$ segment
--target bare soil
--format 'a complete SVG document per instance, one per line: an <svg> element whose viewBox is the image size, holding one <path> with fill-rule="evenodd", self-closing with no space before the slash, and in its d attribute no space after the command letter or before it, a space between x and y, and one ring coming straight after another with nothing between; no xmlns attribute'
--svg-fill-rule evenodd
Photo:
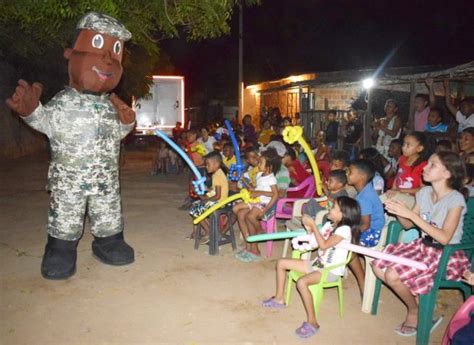
<svg viewBox="0 0 474 345"><path fill-rule="evenodd" d="M270 311L260 307L260 302L274 293L275 263L282 251L282 243L275 243L273 256L257 263L241 263L234 258L230 245L223 246L219 256L207 255L207 245L194 250L192 242L184 240L191 230L191 220L187 213L177 209L187 194L186 176L149 176L150 151L127 151L121 177L126 239L135 248L136 262L129 266L113 267L102 264L92 257L90 245L92 240L87 223L79 248L77 274L65 281L47 281L40 276L40 264L46 238L46 227L49 196L45 190L47 170L47 155L38 155L0 164L0 313L0 344L302 344L293 332L304 321L305 315L298 294L294 292L292 303L286 310ZM361 313L359 293L354 278L350 273L344 284L344 319L338 317L336 291L327 291L319 313L321 331L307 343L332 344L414 344L416 339L397 336L392 329L404 320L405 308L390 291L383 287L378 316ZM449 319L461 302L460 294L449 291L440 295L437 312L445 315L444 323L431 335L432 343L439 343Z"/></svg>

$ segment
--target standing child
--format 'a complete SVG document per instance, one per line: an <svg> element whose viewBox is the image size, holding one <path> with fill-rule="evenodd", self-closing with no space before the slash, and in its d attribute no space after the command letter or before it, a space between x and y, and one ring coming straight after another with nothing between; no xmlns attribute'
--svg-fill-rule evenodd
<svg viewBox="0 0 474 345"><path fill-rule="evenodd" d="M245 141L254 145L257 143L257 134L255 128L252 123L252 118L250 114L246 114L243 118L243 132L245 140Z"/></svg>
<svg viewBox="0 0 474 345"><path fill-rule="evenodd" d="M150 173L150 175L155 175L159 172L163 173L161 174L166 174L168 169L168 165L169 155L170 150L168 149L166 144L164 141L160 141L159 146L159 148L155 157L152 165L152 169Z"/></svg>
<svg viewBox="0 0 474 345"><path fill-rule="evenodd" d="M427 160L431 154L431 146L429 142L429 138L424 134L419 132L413 132L413 133L406 135L403 141L402 151L403 153L399 160L399 166L392 189L388 194L389 198L395 195L394 191L413 195L422 187L422 172L424 167L427 163Z"/></svg>
<svg viewBox="0 0 474 345"><path fill-rule="evenodd" d="M424 187L416 195L416 203L412 211L401 202L388 199L385 204L387 211L396 216L404 228L418 227L422 232L422 238L409 243L389 244L383 252L410 259L426 264L428 268L424 271L410 267L382 260L376 260L372 263L375 275L389 286L405 304L409 308L404 322L394 329L397 334L405 336L413 336L417 333L418 310L417 296L428 293L432 287L444 245L460 243L463 232L463 218L466 211L466 205L463 195L458 191L462 188L464 179L466 175L464 164L457 154L450 152L440 152L431 156L423 172L424 181L431 183L431 186ZM455 252L448 261L446 280L461 280L463 273L469 266L469 261L462 250ZM436 318L433 322L433 328L441 323L441 318Z"/></svg>
<svg viewBox="0 0 474 345"><path fill-rule="evenodd" d="M212 176L212 184L205 196L200 197L200 200L194 201L189 212L189 214L195 218L199 216L212 206L228 197L228 181L226 175L227 170L225 166L223 166L222 158L220 154L216 152L211 152L205 156L205 163L208 174ZM201 244L205 244L209 242L209 225L207 219L202 221L202 225L205 231L201 240ZM193 233L189 238L193 238Z"/></svg>
<svg viewBox="0 0 474 345"><path fill-rule="evenodd" d="M370 161L362 160L356 160L349 166L348 183L354 186L357 191L356 199L360 205L361 211L361 223L360 228L361 232L360 241L360 245L367 247L372 247L378 244L383 226L385 222L383 206L378 196L375 191L371 182L376 171ZM355 276L360 289L361 298L364 290L365 278L365 273L363 269L358 255L354 253L353 258L349 265Z"/></svg>
<svg viewBox="0 0 474 345"><path fill-rule="evenodd" d="M306 274L297 281L296 286L303 302L307 317L307 321L294 331L300 338L307 338L316 334L319 330L320 326L316 320L313 299L309 287L320 282L321 276L321 269L327 266L337 265L342 263L346 260L348 253L346 249L334 247L343 240L358 244L360 217L360 207L354 199L347 197L338 197L329 213L329 221L319 230L313 219L307 215L303 217L303 223L307 230L315 236L310 242L315 248L319 247L318 254L315 260L291 259L284 258L278 260L276 265L277 277L276 294L263 302L263 307L278 309L285 307L284 300L284 290L287 271L292 270ZM341 266L330 271L327 278L328 282L335 281L345 274L345 266Z"/></svg>
<svg viewBox="0 0 474 345"><path fill-rule="evenodd" d="M270 155L264 152L260 158L259 165L259 172L256 179L256 186L254 189L250 187L252 198L259 198L259 202L255 203L246 203L242 202L237 204L233 207L233 211L237 216L240 229L245 240L250 235L258 234L261 230L259 220L269 211L273 208L278 198L277 182L275 175L278 171L280 167L281 161L279 157L274 155ZM260 260L261 256L257 243L246 243L245 248L235 256L241 261L248 262Z"/></svg>

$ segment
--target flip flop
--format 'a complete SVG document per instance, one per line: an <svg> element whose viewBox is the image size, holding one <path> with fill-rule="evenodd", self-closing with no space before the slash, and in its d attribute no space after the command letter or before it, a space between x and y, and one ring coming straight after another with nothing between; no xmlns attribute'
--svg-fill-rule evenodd
<svg viewBox="0 0 474 345"><path fill-rule="evenodd" d="M253 258L251 257L249 252L245 251L242 252L235 255L235 257L239 260L243 262L249 262L253 261Z"/></svg>
<svg viewBox="0 0 474 345"><path fill-rule="evenodd" d="M267 308L274 309L279 309L286 308L286 304L279 303L276 301L274 296L272 296L272 297L262 302L262 306Z"/></svg>
<svg viewBox="0 0 474 345"><path fill-rule="evenodd" d="M319 331L319 327L317 328L310 324L306 322L303 322L302 326L301 326L295 330L296 335L303 339L308 338L314 335Z"/></svg>
<svg viewBox="0 0 474 345"><path fill-rule="evenodd" d="M404 322L398 326L394 329L395 333L401 336L409 337L414 336L417 334L417 327L409 326L405 325L405 322ZM403 331L404 328L407 331Z"/></svg>
<svg viewBox="0 0 474 345"><path fill-rule="evenodd" d="M406 326L404 322L394 329L395 333L402 336L407 336L407 337L411 336L415 336L417 333L417 327L407 326ZM444 318L443 316L438 316L440 317L436 317L432 320L432 324L430 332L431 333L441 324ZM411 331L406 332L402 332L403 327L405 329L410 329Z"/></svg>

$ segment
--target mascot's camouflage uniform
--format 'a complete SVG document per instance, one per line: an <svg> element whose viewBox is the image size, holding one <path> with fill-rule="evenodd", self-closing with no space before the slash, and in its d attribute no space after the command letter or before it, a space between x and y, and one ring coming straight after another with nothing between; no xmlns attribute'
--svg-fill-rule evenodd
<svg viewBox="0 0 474 345"><path fill-rule="evenodd" d="M20 79L15 93L6 103L19 113L27 124L49 137L52 153L52 160L49 169L49 186L51 194L48 222L48 241L43 258L41 270L44 277L50 279L65 279L74 274L76 267L76 248L83 231L84 217L88 214L94 239L91 248L96 258L107 264L122 265L134 262L134 250L124 241L119 179L119 162L120 142L135 126L135 112L114 94L106 94L116 87L122 75L123 42L131 38L130 32L117 20L103 14L92 12L84 16L78 23L75 41L72 49L65 49L64 56L68 59L69 87L58 93L45 107L40 104L41 84L35 83L31 85Z"/></svg>

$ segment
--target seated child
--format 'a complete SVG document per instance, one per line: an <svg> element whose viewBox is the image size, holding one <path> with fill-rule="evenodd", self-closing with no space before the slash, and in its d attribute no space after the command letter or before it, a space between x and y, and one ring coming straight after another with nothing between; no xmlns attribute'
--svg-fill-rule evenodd
<svg viewBox="0 0 474 345"><path fill-rule="evenodd" d="M261 230L259 219L260 219L269 211L273 208L278 198L277 182L275 175L279 168L281 161L278 156L273 156L265 152L261 155L258 167L260 171L257 175L255 188L248 186L252 198L259 198L259 201L255 203L248 203L242 202L238 203L233 207L233 211L237 216L240 229L245 240L250 235L258 234ZM245 248L235 256L240 260L246 262L256 261L262 258L257 243L245 243Z"/></svg>
<svg viewBox="0 0 474 345"><path fill-rule="evenodd" d="M224 164L229 170L232 165L237 163L236 157L234 153L234 149L232 144L229 142L225 142L222 149L223 161Z"/></svg>
<svg viewBox="0 0 474 345"><path fill-rule="evenodd" d="M424 128L425 132L432 133L445 133L447 130L448 126L444 123L442 121L442 114L440 109L438 108L431 108L428 116L428 120Z"/></svg>
<svg viewBox="0 0 474 345"><path fill-rule="evenodd" d="M345 188L347 181L346 172L343 170L334 170L330 172L330 176L327 182L323 184L324 193L327 197L327 201L320 203L315 199L310 199L307 204L303 208L303 214L311 217L314 219L318 213L323 210L330 210L335 199L340 196L348 196L347 192ZM287 221L285 224L288 229L292 231L302 228L301 219L298 217ZM327 218L325 215L324 220Z"/></svg>
<svg viewBox="0 0 474 345"><path fill-rule="evenodd" d="M375 173L374 177L372 181L374 188L378 195L385 193L385 174L390 170L391 166L388 160L380 153L374 148L370 147L371 148L366 148L360 151L359 155L359 159L365 159L373 163L375 169Z"/></svg>
<svg viewBox="0 0 474 345"><path fill-rule="evenodd" d="M411 259L426 264L428 269L423 271L418 269L382 260L374 260L372 264L375 275L389 286L405 304L408 308L406 319L394 329L397 334L405 336L412 336L416 334L418 318L418 306L417 297L421 294L427 294L432 287L444 245L460 243L463 233L463 219L466 212L466 205L464 197L459 191L462 187L465 176L465 169L462 160L456 153L448 152L439 152L431 156L423 172L424 181L431 183L431 186L423 187L416 195L416 204L412 210L408 209L402 202L388 199L385 203L386 210L395 215L404 228L418 227L422 232L422 237L412 242L391 244L385 248L383 252ZM469 268L469 261L462 250L453 253L448 262L446 280L461 280L464 272ZM435 318L432 329L439 325L441 318Z"/></svg>
<svg viewBox="0 0 474 345"><path fill-rule="evenodd" d="M243 178L247 179L247 182L251 184L249 185L255 186L256 184L256 177L259 172L259 167L258 169L259 161L259 155L257 149L252 146L247 148L244 152L244 156L246 161L248 165L247 172L243 173Z"/></svg>
<svg viewBox="0 0 474 345"><path fill-rule="evenodd" d="M329 166L329 170L326 176L324 177L329 178L329 171L342 169L347 172L350 162L350 156L348 152L344 150L339 150L337 151L333 151L330 156ZM346 184L345 188L349 196L350 197L355 198L357 192L353 186Z"/></svg>
<svg viewBox="0 0 474 345"><path fill-rule="evenodd" d="M398 161L402 154L402 147L403 143L401 139L393 139L390 144L388 152L388 157L390 165L390 169L385 174L387 181L387 189L391 189L396 175L398 171Z"/></svg>
<svg viewBox="0 0 474 345"><path fill-rule="evenodd" d="M356 160L349 165L348 183L354 186L357 191L356 199L359 203L361 210L361 224L360 228L361 232L360 241L360 245L370 247L376 246L380 238L381 232L385 222L383 206L371 182L376 171L370 161L364 160ZM349 265L355 276L362 296L364 290L365 276L365 272L362 267L359 256L355 252Z"/></svg>
<svg viewBox="0 0 474 345"><path fill-rule="evenodd" d="M288 145L286 154L283 158L282 162L288 170L290 174L290 176L293 186L297 186L300 184L310 176L310 173L308 173L296 156L296 152L292 147ZM304 189L296 192L288 192L287 194L289 198L302 198L307 190Z"/></svg>
<svg viewBox="0 0 474 345"><path fill-rule="evenodd" d="M343 196L336 199L329 213L329 221L319 230L313 219L305 214L303 218L303 223L308 232L314 235L310 242L314 248L319 247L318 254L314 260L294 259L283 258L278 260L276 267L277 275L276 294L263 302L263 307L277 309L285 307L284 292L287 271L292 270L305 274L296 283L297 289L302 299L306 313L307 319L295 332L300 338L307 338L316 334L320 327L316 319L312 295L310 291L309 286L320 282L322 268L343 263L347 258L348 253L346 249L334 247L343 240L358 244L360 217L360 207L354 199ZM345 273L345 267L341 266L329 271L327 282L335 281Z"/></svg>
<svg viewBox="0 0 474 345"><path fill-rule="evenodd" d="M194 219L204 213L208 209L228 197L228 183L226 175L227 170L226 169L222 162L222 158L220 154L216 152L211 152L205 156L206 171L212 176L212 185L208 192L198 200L192 203L189 213ZM208 232L209 234L209 224L207 218L201 222L205 232L200 243L205 244L209 242ZM193 238L194 232L193 233L189 238Z"/></svg>
<svg viewBox="0 0 474 345"><path fill-rule="evenodd" d="M323 131L319 131L316 136L316 146L312 151L313 154L316 161L322 161L327 159L328 157L329 152L329 148L326 144L326 133Z"/></svg>
<svg viewBox="0 0 474 345"><path fill-rule="evenodd" d="M290 175L288 169L283 165L285 164L280 164L280 167L278 171L275 175L277 181L278 195L279 198L283 198L287 196L287 191L291 183ZM272 156L281 161L282 158L286 152L286 147L282 144L280 144L284 146L276 147L269 146L275 142L271 142L266 148L264 152L268 155Z"/></svg>

